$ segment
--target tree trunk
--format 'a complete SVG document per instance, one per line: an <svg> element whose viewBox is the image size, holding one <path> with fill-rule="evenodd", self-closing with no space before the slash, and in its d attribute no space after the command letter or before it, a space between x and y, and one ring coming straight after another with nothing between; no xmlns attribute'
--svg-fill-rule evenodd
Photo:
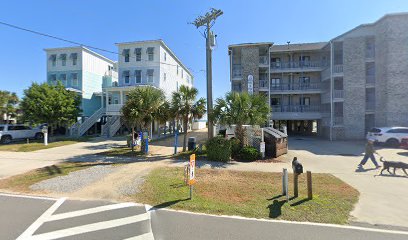
<svg viewBox="0 0 408 240"><path fill-rule="evenodd" d="M131 151L134 152L134 147L135 137L134 139L135 135L135 132L134 127L132 127L131 132L132 136L131 137Z"/></svg>
<svg viewBox="0 0 408 240"><path fill-rule="evenodd" d="M184 133L183 142L183 152L187 151L186 150L187 142L188 129L187 131L188 123L188 116L186 117L184 117L183 122L183 129Z"/></svg>
<svg viewBox="0 0 408 240"><path fill-rule="evenodd" d="M243 147L244 145L244 130L242 124L238 124L236 125L235 134L237 138L240 142L240 146Z"/></svg>

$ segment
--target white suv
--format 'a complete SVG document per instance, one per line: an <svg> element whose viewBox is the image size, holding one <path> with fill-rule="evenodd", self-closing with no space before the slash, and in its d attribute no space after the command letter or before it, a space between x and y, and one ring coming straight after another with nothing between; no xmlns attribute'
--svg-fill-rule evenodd
<svg viewBox="0 0 408 240"><path fill-rule="evenodd" d="M401 139L405 137L408 137L408 127L385 127L381 128L372 128L367 134L367 139L370 139L376 142L382 143L386 143L387 145L395 147L400 145L399 144L401 143Z"/></svg>
<svg viewBox="0 0 408 240"><path fill-rule="evenodd" d="M40 128L33 128L23 125L0 125L0 139L1 143L5 144L9 144L10 143L14 140L23 139L42 139L44 135L43 134Z"/></svg>

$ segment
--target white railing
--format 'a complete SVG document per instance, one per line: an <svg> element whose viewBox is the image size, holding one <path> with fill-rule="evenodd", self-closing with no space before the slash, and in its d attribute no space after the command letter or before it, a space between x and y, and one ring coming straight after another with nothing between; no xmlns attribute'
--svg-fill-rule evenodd
<svg viewBox="0 0 408 240"><path fill-rule="evenodd" d="M109 70L105 72L105 75L108 76L118 79L118 72L111 70Z"/></svg>
<svg viewBox="0 0 408 240"><path fill-rule="evenodd" d="M113 116L113 120L109 128L109 136L114 136L118 131L122 125L121 118L120 120L120 116Z"/></svg>
<svg viewBox="0 0 408 240"><path fill-rule="evenodd" d="M277 106L271 106L272 110L272 114L274 112L319 112L320 108L320 105L281 105Z"/></svg>
<svg viewBox="0 0 408 240"><path fill-rule="evenodd" d="M259 88L266 88L267 91L268 85L268 80L259 80Z"/></svg>
<svg viewBox="0 0 408 240"><path fill-rule="evenodd" d="M105 114L105 108L100 108L93 114L82 123L79 127L78 136L81 136L91 127Z"/></svg>
<svg viewBox="0 0 408 240"><path fill-rule="evenodd" d="M106 108L106 111L109 112L115 112L119 113L120 112L122 107L123 107L123 104L108 104Z"/></svg>
<svg viewBox="0 0 408 240"><path fill-rule="evenodd" d="M266 56L260 56L259 59L259 63L264 65L268 65L269 64L268 61L268 57Z"/></svg>
<svg viewBox="0 0 408 240"><path fill-rule="evenodd" d="M275 62L271 64L271 70L275 70L279 69L283 70L284 69L290 69L297 68L306 69L310 69L326 67L327 65L327 63L323 61L295 61L291 62Z"/></svg>
<svg viewBox="0 0 408 240"><path fill-rule="evenodd" d="M329 65L327 68L322 71L321 76L322 80L326 80L331 78L331 69ZM338 64L333 66L333 74L339 74L343 73L343 66L342 64Z"/></svg>
<svg viewBox="0 0 408 240"><path fill-rule="evenodd" d="M317 82L313 82L309 83L291 84L271 84L270 90L273 92L276 91L292 91L311 90L320 90L321 88L321 84Z"/></svg>
<svg viewBox="0 0 408 240"><path fill-rule="evenodd" d="M343 73L343 65L341 64L337 64L339 65L334 65L333 68L333 72L334 74L339 73Z"/></svg>

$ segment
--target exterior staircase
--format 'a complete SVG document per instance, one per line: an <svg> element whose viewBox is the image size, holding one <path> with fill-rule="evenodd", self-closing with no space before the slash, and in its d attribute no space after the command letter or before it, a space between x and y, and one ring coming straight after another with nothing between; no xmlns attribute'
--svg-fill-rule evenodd
<svg viewBox="0 0 408 240"><path fill-rule="evenodd" d="M105 114L106 110L105 108L100 108L92 115L83 122L82 123L79 121L72 126L71 129L71 136L74 136L79 137L86 133L101 117Z"/></svg>
<svg viewBox="0 0 408 240"><path fill-rule="evenodd" d="M121 121L120 116L110 116L107 121L103 126L102 124L101 135L107 137L111 137L115 135L118 131L122 125Z"/></svg>

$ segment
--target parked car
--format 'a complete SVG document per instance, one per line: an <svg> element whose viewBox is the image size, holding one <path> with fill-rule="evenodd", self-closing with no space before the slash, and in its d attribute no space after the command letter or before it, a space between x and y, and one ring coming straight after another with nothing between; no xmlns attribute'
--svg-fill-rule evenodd
<svg viewBox="0 0 408 240"><path fill-rule="evenodd" d="M401 148L408 149L408 137L405 137L401 139L401 143L400 146Z"/></svg>
<svg viewBox="0 0 408 240"><path fill-rule="evenodd" d="M44 136L41 130L41 129L36 128L32 128L28 126L22 125L0 125L0 139L1 143L5 144L9 144L10 143L14 140L23 139L43 139Z"/></svg>
<svg viewBox="0 0 408 240"><path fill-rule="evenodd" d="M390 146L396 147L400 145L401 143L402 138L407 137L408 137L408 127L383 127L381 128L372 128L367 134L367 139L370 139L378 143L384 143Z"/></svg>

